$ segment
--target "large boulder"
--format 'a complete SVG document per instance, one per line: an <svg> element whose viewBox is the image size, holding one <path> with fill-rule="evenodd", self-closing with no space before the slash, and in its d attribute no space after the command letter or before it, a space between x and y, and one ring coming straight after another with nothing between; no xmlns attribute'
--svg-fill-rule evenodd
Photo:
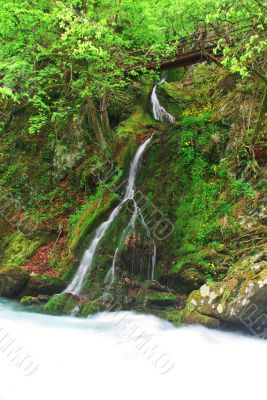
<svg viewBox="0 0 267 400"><path fill-rule="evenodd" d="M28 281L27 284L23 290L21 294L22 298L24 296L31 296L35 297L39 295L48 295L48 296L61 293L65 288L66 286L66 282L61 279L52 277L42 276L36 276L32 275Z"/></svg>
<svg viewBox="0 0 267 400"><path fill-rule="evenodd" d="M221 282L209 282L204 285L198 290L192 292L188 299L184 314L184 322L190 322L190 315L191 316L197 316L198 323L202 316L213 318L220 322L221 325L226 324L243 328L258 336L267 338L267 261L265 252L261 251L253 255L247 256L242 259L229 268L226 278ZM191 322L194 322L194 318L192 317Z"/></svg>
<svg viewBox="0 0 267 400"><path fill-rule="evenodd" d="M11 268L3 269L0 272L0 296L7 297L15 297L23 290L30 278L30 277L29 273L25 270L21 268L15 267Z"/></svg>

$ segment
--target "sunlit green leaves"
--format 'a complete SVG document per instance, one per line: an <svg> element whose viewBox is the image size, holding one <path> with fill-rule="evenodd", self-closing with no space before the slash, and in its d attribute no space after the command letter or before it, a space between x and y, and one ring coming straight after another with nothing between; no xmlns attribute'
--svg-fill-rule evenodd
<svg viewBox="0 0 267 400"><path fill-rule="evenodd" d="M218 49L223 49L224 60L223 65L227 67L234 73L238 73L243 77L248 77L255 68L260 70L264 70L264 54L267 48L266 36L264 32L266 27L267 20L266 13L266 1L259 2L258 0L238 0L233 2L232 0L217 0L216 3L217 12L210 14L206 17L206 22L223 26L228 34L218 42Z"/></svg>

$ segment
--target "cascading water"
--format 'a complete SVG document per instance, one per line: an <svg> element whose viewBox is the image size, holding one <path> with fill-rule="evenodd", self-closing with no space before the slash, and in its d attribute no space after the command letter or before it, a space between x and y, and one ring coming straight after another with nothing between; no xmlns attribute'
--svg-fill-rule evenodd
<svg viewBox="0 0 267 400"><path fill-rule="evenodd" d="M161 105L157 96L157 87L166 81L166 78L162 78L159 83L154 86L151 97L152 110L154 118L158 121L164 121L168 122L172 124L175 123L175 117L173 116L164 109Z"/></svg>
<svg viewBox="0 0 267 400"><path fill-rule="evenodd" d="M99 226L91 243L87 250L85 252L79 267L72 281L65 290L64 293L71 293L77 295L81 294L86 280L90 274L95 255L99 244L104 237L108 229L119 214L123 206L127 201L132 200L134 206L133 213L128 224L120 236L118 246L115 251L111 267L106 277L105 282L109 282L108 290L115 279L116 263L120 247L129 231L134 229L137 219L139 218L148 236L153 242L153 253L151 262L152 266L151 271L151 275L148 267L148 278L154 279L156 258L156 243L152 238L148 227L146 223L141 209L138 205L135 199L135 183L141 158L152 137L144 142L138 149L132 162L128 179L125 195L121 202L113 211L107 220ZM175 118L162 107L157 96L157 87L167 79L163 78L159 83L154 86L151 97L152 109L154 118L159 121L165 121L171 123L175 123Z"/></svg>
<svg viewBox="0 0 267 400"><path fill-rule="evenodd" d="M132 162L128 179L125 195L121 202L112 212L108 219L97 228L95 235L90 245L84 254L79 267L72 281L64 291L63 293L71 293L75 295L81 294L85 281L90 274L93 262L98 245L105 235L108 229L120 212L123 206L127 201L132 200L134 205L134 211L129 223L122 234L119 241L119 245L116 250L113 259L112 266L106 279L114 283L115 275L116 260L120 244L123 239L130 228L133 228L138 217L140 217L142 223L146 230L148 235L151 235L142 214L141 210L138 206L136 200L134 199L135 193L135 183L142 155L153 137L150 137L139 147ZM151 279L154 279L154 274L156 258L156 246L154 242L153 249Z"/></svg>
<svg viewBox="0 0 267 400"><path fill-rule="evenodd" d="M147 236L151 238L150 231L146 223L140 207L138 205L135 199L135 183L139 165L140 158L148 143L150 142L151 138L150 138L141 146L137 152L131 165L129 177L127 186L125 196L123 201L125 202L129 200L133 200L134 210L132 216L128 224L121 234L118 247L116 249L113 259L112 266L106 277L106 281L110 280L110 283L113 283L115 278L115 273L117 256L121 245L126 236L130 230L134 229L136 221L139 218L147 234ZM153 239L153 246L152 265L151 274L146 277L149 278L154 279L154 274L156 258L156 245ZM149 268L148 273L149 275Z"/></svg>

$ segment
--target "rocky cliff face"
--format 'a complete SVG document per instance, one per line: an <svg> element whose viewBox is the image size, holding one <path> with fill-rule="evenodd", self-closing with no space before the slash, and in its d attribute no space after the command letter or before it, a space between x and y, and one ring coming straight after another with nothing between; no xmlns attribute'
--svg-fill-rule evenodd
<svg viewBox="0 0 267 400"><path fill-rule="evenodd" d="M76 270L81 256L98 224L104 220L118 202L130 161L139 143L154 133L152 144L144 156L137 182L140 206L145 214L157 246L156 282L148 280L142 267L145 257L151 257L151 243L144 241L141 227L125 238L118 261L120 276L109 290L109 297L103 298L105 272L115 248L115 238L125 226L127 210L123 213L101 245L91 278L83 296L75 297L66 294L52 298L43 308L50 312L71 312L78 304L77 313L82 317L107 307L118 307L153 312L176 323L202 323L209 326L233 325L260 332L266 312L267 263L264 251L266 247L266 147L262 106L264 86L260 81L246 82L213 66L203 64L185 71L171 72L167 81L158 92L164 107L176 117L176 125L155 122L150 115L149 90L153 85L142 82L136 83L126 92L132 104L127 108L121 98L113 99L110 115L115 121L106 151L102 152L89 140L85 125L78 127L69 120L67 145L63 148L48 139L46 133L30 140L25 133L27 114L14 115L1 134L0 148L3 160L0 177L0 186L12 188L2 195L2 204L16 200L16 205L10 203L10 217L5 213L2 205L0 272L0 295L22 298L24 303L34 303L46 300L47 296L61 292ZM66 135L65 125L57 127L61 143ZM11 151L18 156L11 159Z"/></svg>

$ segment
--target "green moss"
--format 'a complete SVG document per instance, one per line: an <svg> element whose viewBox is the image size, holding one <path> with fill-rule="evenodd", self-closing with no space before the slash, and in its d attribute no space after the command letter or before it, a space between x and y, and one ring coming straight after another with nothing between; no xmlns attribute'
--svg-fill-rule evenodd
<svg viewBox="0 0 267 400"><path fill-rule="evenodd" d="M83 304L82 305L78 314L78 316L85 317L86 317L92 314L99 312L101 309L100 305L97 302L93 301L88 301Z"/></svg>
<svg viewBox="0 0 267 400"><path fill-rule="evenodd" d="M176 301L177 299L175 294L169 293L149 293L147 296L148 299L153 301L154 300L167 300Z"/></svg>
<svg viewBox="0 0 267 400"><path fill-rule="evenodd" d="M220 326L220 322L218 319L204 315L196 311L192 312L183 312L182 318L182 322L183 324L196 325L200 325L200 324L210 328L217 328Z"/></svg>
<svg viewBox="0 0 267 400"><path fill-rule="evenodd" d="M131 116L125 121L120 124L116 130L114 137L114 139L123 138L121 137L126 137L131 140L139 135L140 135L140 130L143 131L148 127L155 124L155 122L152 117L152 116L146 113L142 107L137 107Z"/></svg>
<svg viewBox="0 0 267 400"><path fill-rule="evenodd" d="M76 300L71 296L65 293L62 294L53 296L43 307L43 311L53 314L67 314L71 312L77 304L77 300Z"/></svg>
<svg viewBox="0 0 267 400"><path fill-rule="evenodd" d="M20 304L26 306L37 304L39 304L39 302L37 298L32 296L25 296L20 300Z"/></svg>
<svg viewBox="0 0 267 400"><path fill-rule="evenodd" d="M159 315L159 317L169 321L170 322L176 326L179 327L183 325L183 322L184 310L163 310Z"/></svg>
<svg viewBox="0 0 267 400"><path fill-rule="evenodd" d="M159 306L159 307L163 306L167 307L175 304L176 302L177 304L177 297L175 294L169 293L163 293L156 292L152 293L149 293L147 296L147 305L150 306Z"/></svg>
<svg viewBox="0 0 267 400"><path fill-rule="evenodd" d="M121 123L116 130L114 134L113 141L113 149L115 161L118 166L125 169L126 165L130 160L136 148L136 140L138 136L146 135L147 129L156 124L155 123L150 114L146 113L143 108L139 106L135 110L129 118Z"/></svg>
<svg viewBox="0 0 267 400"><path fill-rule="evenodd" d="M97 226L99 219L105 212L109 210L117 199L117 197L114 193L101 189L95 195L91 197L88 201L78 212L79 213L72 216L72 220L77 222L72 230L70 240L70 251L73 252L79 247L89 231L91 231Z"/></svg>
<svg viewBox="0 0 267 400"><path fill-rule="evenodd" d="M41 242L38 238L33 240L27 238L22 232L15 232L6 238L3 246L4 250L0 258L0 266L7 268L16 266L21 267L25 265L30 258L34 253L36 249L40 246Z"/></svg>

